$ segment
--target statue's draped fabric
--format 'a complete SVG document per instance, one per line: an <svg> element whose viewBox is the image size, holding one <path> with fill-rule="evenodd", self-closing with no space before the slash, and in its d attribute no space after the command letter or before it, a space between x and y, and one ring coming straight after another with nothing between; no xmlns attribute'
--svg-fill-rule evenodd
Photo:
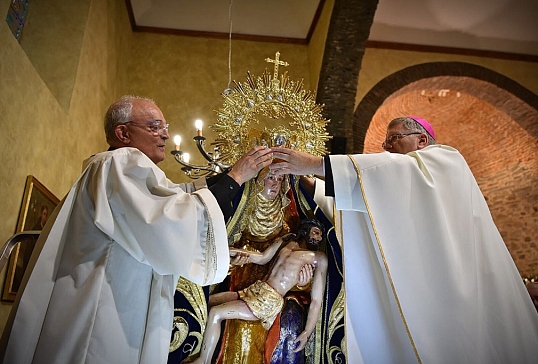
<svg viewBox="0 0 538 364"><path fill-rule="evenodd" d="M13 309L13 323L4 362L21 364L32 363L163 363L167 361L173 317L173 297L179 277L183 276L201 285L205 285L224 280L229 264L228 247L223 216L215 198L206 188L194 192L193 185L180 185L171 183L154 163L136 148L121 148L93 156L82 174L70 191L41 235L31 260L30 267L23 283L26 288L19 296Z"/></svg>
<svg viewBox="0 0 538 364"><path fill-rule="evenodd" d="M451 147L435 145L405 155L385 153L348 156L330 156L334 180L335 201L344 250L346 294L346 333L348 357L355 363L535 363L538 357L538 316L514 263L494 223L485 200L472 174L460 153Z"/></svg>

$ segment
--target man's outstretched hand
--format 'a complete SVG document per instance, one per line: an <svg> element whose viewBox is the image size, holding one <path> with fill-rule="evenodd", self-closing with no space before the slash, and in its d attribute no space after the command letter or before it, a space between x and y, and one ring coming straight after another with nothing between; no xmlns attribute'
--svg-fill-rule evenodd
<svg viewBox="0 0 538 364"><path fill-rule="evenodd" d="M272 150L274 158L280 160L271 165L270 168L272 172L278 175L286 174L303 175L308 175L312 174L320 176L324 176L323 169L323 161L322 157L313 156L307 153L285 148L277 147L273 147Z"/></svg>

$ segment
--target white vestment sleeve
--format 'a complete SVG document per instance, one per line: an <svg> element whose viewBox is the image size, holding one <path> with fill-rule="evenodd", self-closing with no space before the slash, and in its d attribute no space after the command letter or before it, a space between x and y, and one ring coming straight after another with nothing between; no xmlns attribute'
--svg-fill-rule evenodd
<svg viewBox="0 0 538 364"><path fill-rule="evenodd" d="M137 149L123 148L115 152L114 158L107 158L102 162L110 165L103 167L96 160L89 166L96 171L89 171L88 175L98 177L88 181L89 192L95 206L95 224L139 261L151 265L156 272L163 275L172 274L178 279L182 276L200 285L205 285L219 282L225 278L229 262L228 246L223 215L213 195L207 190L201 189L192 194L183 192L185 187L169 182L162 171L155 166L149 159L142 155L136 160L120 153L140 153Z"/></svg>
<svg viewBox="0 0 538 364"><path fill-rule="evenodd" d="M205 274L207 261L209 259L215 259L216 267L215 273L211 277L206 277L204 285L220 282L227 276L230 262L229 257L229 250L227 238L222 238L227 236L226 228L225 224L220 223L224 218L221 210L215 198L208 188L196 190L195 194L200 196L206 207L209 216L207 220L211 222L211 228L201 240L202 242L201 247L195 251L194 260L189 273L184 277L196 283L196 277L200 277Z"/></svg>
<svg viewBox="0 0 538 364"><path fill-rule="evenodd" d="M329 155L333 176L336 207L339 210L362 211L366 211L365 204L359 181L354 167L350 159L347 155ZM376 155L368 155L371 158ZM367 155L361 155L361 157L366 157Z"/></svg>
<svg viewBox="0 0 538 364"><path fill-rule="evenodd" d="M314 200L321 210L322 210L326 217L334 223L334 197L325 196L325 181L317 178L315 180Z"/></svg>

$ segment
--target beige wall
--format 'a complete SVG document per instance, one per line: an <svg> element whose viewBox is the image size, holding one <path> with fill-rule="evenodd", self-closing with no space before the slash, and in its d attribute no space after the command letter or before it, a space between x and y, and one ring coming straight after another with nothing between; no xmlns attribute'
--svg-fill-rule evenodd
<svg viewBox="0 0 538 364"><path fill-rule="evenodd" d="M0 190L0 200L2 204L0 211L0 242L14 234L27 175L33 175L58 197L62 198L80 173L82 160L105 147L101 120L106 107L121 91L121 86L125 79L120 70L120 50L127 45L130 32L124 1L92 0L84 33L69 109L65 111L47 87L4 21L0 21L0 96L0 109L2 117L0 139L0 178L2 182ZM4 326L11 304L0 303L0 329ZM0 14L7 14L10 0L0 0ZM52 48L41 57L60 57ZM1 275L2 287L5 276L5 268Z"/></svg>
<svg viewBox="0 0 538 364"><path fill-rule="evenodd" d="M41 77L64 111L68 111L78 68L81 46L89 12L90 0L81 0L70 2L62 0L42 0L31 2L20 41L20 45Z"/></svg>
<svg viewBox="0 0 538 364"><path fill-rule="evenodd" d="M407 67L419 64L433 62L465 62L481 66L497 72L506 76L519 83L534 93L538 95L538 63L506 60L480 57L462 56L458 55L394 50L367 48L362 63L358 84L358 90L355 105L356 107L368 91L384 78Z"/></svg>
<svg viewBox="0 0 538 364"><path fill-rule="evenodd" d="M310 71L311 83L310 81L311 89L317 90L317 88L325 47L331 16L334 5L334 0L326 0L324 3L323 9L308 46L308 55Z"/></svg>

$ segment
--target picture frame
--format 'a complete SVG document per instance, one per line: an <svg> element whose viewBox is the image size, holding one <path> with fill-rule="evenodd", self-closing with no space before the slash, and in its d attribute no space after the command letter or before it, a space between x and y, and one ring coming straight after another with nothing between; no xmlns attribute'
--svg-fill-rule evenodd
<svg viewBox="0 0 538 364"><path fill-rule="evenodd" d="M57 197L32 175L27 176L27 177L16 229L15 233L32 230L41 230L48 218L60 201ZM12 251L8 262L6 275L1 300L4 302L14 302L17 293L23 276L37 239L32 237L28 237L20 242Z"/></svg>

